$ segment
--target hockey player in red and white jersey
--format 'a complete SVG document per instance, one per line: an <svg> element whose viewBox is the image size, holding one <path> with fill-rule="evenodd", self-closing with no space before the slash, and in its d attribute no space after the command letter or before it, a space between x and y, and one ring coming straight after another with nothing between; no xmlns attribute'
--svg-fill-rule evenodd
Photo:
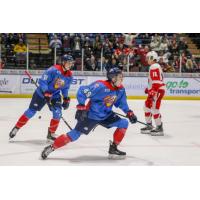
<svg viewBox="0 0 200 200"><path fill-rule="evenodd" d="M146 57L149 65L150 65L148 79L148 88L145 89L145 93L148 94L144 107L145 117L146 123L150 126L147 126L141 129L141 133L146 134L150 134L153 136L162 136L164 135L163 128L163 124L161 120L161 115L159 110L161 105L161 102L165 94L165 85L163 81L163 72L161 66L157 63L158 61L158 56L156 52L154 51L150 51L152 52L147 53ZM152 116L154 120L156 126L157 127L153 128L152 123Z"/></svg>

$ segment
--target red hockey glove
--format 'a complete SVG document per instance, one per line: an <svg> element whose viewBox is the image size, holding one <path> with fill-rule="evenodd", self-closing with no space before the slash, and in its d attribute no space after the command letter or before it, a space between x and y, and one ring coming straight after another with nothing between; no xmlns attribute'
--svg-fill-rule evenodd
<svg viewBox="0 0 200 200"><path fill-rule="evenodd" d="M144 90L145 94L148 94L148 90L149 92L148 88L144 88L146 89Z"/></svg>
<svg viewBox="0 0 200 200"><path fill-rule="evenodd" d="M129 118L129 119L132 124L137 122L137 119L136 114L135 116L132 110L129 110L127 113L126 117Z"/></svg>
<svg viewBox="0 0 200 200"><path fill-rule="evenodd" d="M77 119L79 121L83 121L87 118L88 110L87 106L80 104L76 106L77 110L75 115L75 119Z"/></svg>
<svg viewBox="0 0 200 200"><path fill-rule="evenodd" d="M52 93L48 92L46 92L44 93L44 97L46 101L46 102L50 104L51 102Z"/></svg>
<svg viewBox="0 0 200 200"><path fill-rule="evenodd" d="M63 97L63 102L62 106L64 110L68 109L69 107L70 101L70 97L65 97L64 99Z"/></svg>
<svg viewBox="0 0 200 200"><path fill-rule="evenodd" d="M150 89L149 91L148 89L148 95L150 98L154 98L155 94L156 96L156 91L154 89Z"/></svg>

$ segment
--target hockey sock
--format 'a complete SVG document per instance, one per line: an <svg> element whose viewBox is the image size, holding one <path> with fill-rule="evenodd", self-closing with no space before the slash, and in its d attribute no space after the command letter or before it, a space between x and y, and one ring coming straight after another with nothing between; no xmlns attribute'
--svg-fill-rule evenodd
<svg viewBox="0 0 200 200"><path fill-rule="evenodd" d="M18 128L20 128L24 126L27 122L29 119L24 113L19 119L16 124L15 126Z"/></svg>
<svg viewBox="0 0 200 200"><path fill-rule="evenodd" d="M149 112L145 112L145 121L149 124L153 123L152 122L152 114Z"/></svg>
<svg viewBox="0 0 200 200"><path fill-rule="evenodd" d="M161 121L161 115L160 114L156 114L154 115L153 115L155 122L156 126L160 126L162 122Z"/></svg>
<svg viewBox="0 0 200 200"><path fill-rule="evenodd" d="M55 133L55 131L56 131L60 121L59 119L51 119L50 124L49 130L51 133Z"/></svg>
<svg viewBox="0 0 200 200"><path fill-rule="evenodd" d="M71 140L69 136L65 134L60 135L56 140L55 140L53 144L53 148L56 149L61 147L65 145L70 142L71 142Z"/></svg>
<svg viewBox="0 0 200 200"><path fill-rule="evenodd" d="M118 145L122 140L124 136L127 129L125 128L117 128L113 135L113 140L116 145Z"/></svg>

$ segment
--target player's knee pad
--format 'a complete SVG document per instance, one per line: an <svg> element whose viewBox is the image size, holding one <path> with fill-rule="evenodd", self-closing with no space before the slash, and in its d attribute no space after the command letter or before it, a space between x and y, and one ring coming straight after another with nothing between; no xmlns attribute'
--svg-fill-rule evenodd
<svg viewBox="0 0 200 200"><path fill-rule="evenodd" d="M75 141L76 140L80 137L81 133L81 132L78 131L74 129L72 130L68 133L66 134L70 137L71 141Z"/></svg>
<svg viewBox="0 0 200 200"><path fill-rule="evenodd" d="M62 115L62 113L61 109L57 109L53 110L53 118L56 119L60 119Z"/></svg>
<svg viewBox="0 0 200 200"><path fill-rule="evenodd" d="M29 108L30 109L26 110L24 114L30 119L31 118L35 115L37 111Z"/></svg>

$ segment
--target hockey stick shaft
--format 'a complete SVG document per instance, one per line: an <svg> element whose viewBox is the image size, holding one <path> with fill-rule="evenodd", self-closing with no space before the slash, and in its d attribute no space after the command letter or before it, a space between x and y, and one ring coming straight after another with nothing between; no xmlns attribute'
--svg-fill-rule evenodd
<svg viewBox="0 0 200 200"><path fill-rule="evenodd" d="M34 81L30 73L26 70L25 69L25 74L29 77L32 82L32 84L33 82L37 89L38 87L40 89L36 82ZM62 116L61 117L61 118L63 121L67 126L71 131L72 129L72 128ZM48 101L47 103L50 108L51 106L55 109L54 105L49 105ZM42 93L43 93L43 92L42 91Z"/></svg>
<svg viewBox="0 0 200 200"><path fill-rule="evenodd" d="M136 121L139 123L147 126L152 126L148 124L140 121L138 120ZM128 117L124 115L116 112L113 112L116 114L125 118L126 118Z"/></svg>

